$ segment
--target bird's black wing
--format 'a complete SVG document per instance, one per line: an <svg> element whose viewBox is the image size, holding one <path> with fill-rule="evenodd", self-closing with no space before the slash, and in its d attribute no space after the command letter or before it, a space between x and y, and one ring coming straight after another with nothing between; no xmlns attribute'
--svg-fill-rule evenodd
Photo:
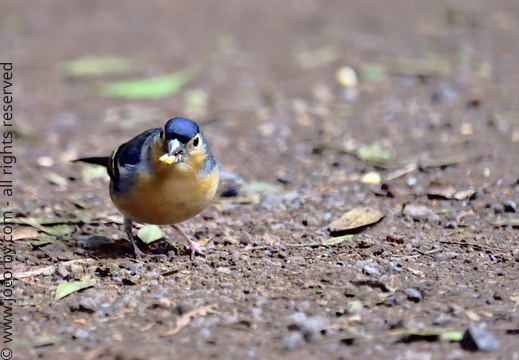
<svg viewBox="0 0 519 360"><path fill-rule="evenodd" d="M142 133L126 143L121 145L112 153L111 157L90 157L73 160L73 162L83 162L102 166L106 167L109 175L113 181L117 181L119 178L119 167L124 167L130 165L138 165L141 161L141 156L143 149L149 146L154 134L160 132L160 128L153 128Z"/></svg>

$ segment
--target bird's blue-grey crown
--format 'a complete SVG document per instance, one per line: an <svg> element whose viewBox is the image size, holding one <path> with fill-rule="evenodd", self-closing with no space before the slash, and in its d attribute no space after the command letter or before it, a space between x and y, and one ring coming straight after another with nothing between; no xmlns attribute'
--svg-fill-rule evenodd
<svg viewBox="0 0 519 360"><path fill-rule="evenodd" d="M185 144L189 142L192 138L200 132L199 126L194 122L188 119L180 117L176 117L167 121L164 127L166 140L170 140L177 139L181 143Z"/></svg>

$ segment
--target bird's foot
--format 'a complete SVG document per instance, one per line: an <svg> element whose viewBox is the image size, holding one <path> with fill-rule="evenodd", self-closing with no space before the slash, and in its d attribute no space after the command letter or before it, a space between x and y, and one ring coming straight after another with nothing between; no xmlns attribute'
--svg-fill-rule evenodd
<svg viewBox="0 0 519 360"><path fill-rule="evenodd" d="M190 253L190 259L193 260L194 260L194 258L197 253L202 256L206 256L206 249L195 242L191 240L189 241Z"/></svg>
<svg viewBox="0 0 519 360"><path fill-rule="evenodd" d="M136 259L154 259L159 258L165 260L163 261L168 261L169 259L168 255L162 254L151 254L145 253L132 241L133 248Z"/></svg>
<svg viewBox="0 0 519 360"><path fill-rule="evenodd" d="M172 226L179 234L189 245L190 251L190 256L191 260L194 260L195 256L197 253L202 256L206 256L205 248L199 245L194 241L189 238L184 232L182 229L181 229L176 225L172 225Z"/></svg>

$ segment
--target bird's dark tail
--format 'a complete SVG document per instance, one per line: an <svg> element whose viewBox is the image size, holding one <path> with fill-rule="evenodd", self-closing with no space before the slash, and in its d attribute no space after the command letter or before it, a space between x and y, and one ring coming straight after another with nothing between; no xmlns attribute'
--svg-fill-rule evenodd
<svg viewBox="0 0 519 360"><path fill-rule="evenodd" d="M90 157L86 158L83 158L72 160L72 162L83 162L91 164L103 166L107 168L109 167L109 157Z"/></svg>

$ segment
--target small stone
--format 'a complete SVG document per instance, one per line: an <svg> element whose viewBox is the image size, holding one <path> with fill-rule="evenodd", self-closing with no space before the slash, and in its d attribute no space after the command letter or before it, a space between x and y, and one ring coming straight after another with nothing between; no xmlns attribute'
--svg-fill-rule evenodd
<svg viewBox="0 0 519 360"><path fill-rule="evenodd" d="M98 313L100 317L108 317L113 315L117 308L117 306L116 304L104 303L97 308L97 313Z"/></svg>
<svg viewBox="0 0 519 360"><path fill-rule="evenodd" d="M291 332L286 336L285 336L283 340L284 346L286 350L291 351L295 350L299 348L304 345L304 340L302 334L299 332Z"/></svg>
<svg viewBox="0 0 519 360"><path fill-rule="evenodd" d="M321 331L328 326L329 322L327 318L320 316L314 316L308 318L304 321L299 324L304 339L308 342L321 337Z"/></svg>
<svg viewBox="0 0 519 360"><path fill-rule="evenodd" d="M433 210L426 206L422 205L411 205L413 204L405 206L403 213L404 215L416 221L422 221L430 223L440 223L440 218Z"/></svg>
<svg viewBox="0 0 519 360"><path fill-rule="evenodd" d="M361 177L361 183L371 185L377 185L381 183L382 179L380 174L376 172L372 171L374 172L369 172L365 174Z"/></svg>
<svg viewBox="0 0 519 360"><path fill-rule="evenodd" d="M499 214L503 212L503 207L501 205L497 204L494 205L493 204L491 208L494 213L495 214Z"/></svg>
<svg viewBox="0 0 519 360"><path fill-rule="evenodd" d="M208 328L203 328L200 332L200 336L204 339L210 339L211 335L211 330Z"/></svg>
<svg viewBox="0 0 519 360"><path fill-rule="evenodd" d="M396 234L390 234L386 236L386 241L389 242L393 242L399 244L404 244L405 242L405 240L404 236Z"/></svg>
<svg viewBox="0 0 519 360"><path fill-rule="evenodd" d="M392 264L389 264L386 269L386 272L390 274L403 272L403 269L399 267Z"/></svg>
<svg viewBox="0 0 519 360"><path fill-rule="evenodd" d="M91 297L87 297L80 300L78 308L81 311L89 313L93 313L95 312L97 308L97 304L95 300Z"/></svg>
<svg viewBox="0 0 519 360"><path fill-rule="evenodd" d="M422 299L422 297L421 293L417 290L413 288L408 288L404 290L404 294L407 296L408 300L412 301L416 303L420 302Z"/></svg>
<svg viewBox="0 0 519 360"><path fill-rule="evenodd" d="M375 268L371 266L367 265L362 268L362 273L369 276L376 277L380 276L380 272Z"/></svg>
<svg viewBox="0 0 519 360"><path fill-rule="evenodd" d="M220 196L224 198L232 197L236 197L240 194L239 193L238 189L234 186L229 186L222 192Z"/></svg>
<svg viewBox="0 0 519 360"><path fill-rule="evenodd" d="M57 266L57 273L61 278L66 279L70 276L70 274L62 263L59 263Z"/></svg>
<svg viewBox="0 0 519 360"><path fill-rule="evenodd" d="M288 172L287 172L280 174L276 180L282 184L287 185L291 184L294 182L294 178L292 174Z"/></svg>
<svg viewBox="0 0 519 360"><path fill-rule="evenodd" d="M456 221L450 221L446 223L444 227L447 229L455 229L459 226L458 225Z"/></svg>
<svg viewBox="0 0 519 360"><path fill-rule="evenodd" d="M73 338L76 339L80 340L84 340L88 338L89 338L90 335L88 331L84 329L77 329L73 334Z"/></svg>
<svg viewBox="0 0 519 360"><path fill-rule="evenodd" d="M512 201L507 201L503 204L503 208L505 212L514 213L515 213L517 209L517 205L516 202Z"/></svg>
<svg viewBox="0 0 519 360"><path fill-rule="evenodd" d="M500 343L498 339L490 332L482 327L478 326L477 324L471 323L468 328L465 332L462 340L461 341L461 345L463 349L471 351L475 351L494 352L500 350Z"/></svg>
<svg viewBox="0 0 519 360"><path fill-rule="evenodd" d="M360 248L369 248L373 246L375 242L374 241L372 238L362 238L357 242L357 246Z"/></svg>
<svg viewBox="0 0 519 360"><path fill-rule="evenodd" d="M445 326L449 325L452 321L453 318L452 315L448 314L440 314L437 318L433 320L433 325L438 326Z"/></svg>
<svg viewBox="0 0 519 360"><path fill-rule="evenodd" d="M46 156L42 156L37 158L37 162L39 166L46 167L52 167L54 164L54 160L50 157Z"/></svg>

